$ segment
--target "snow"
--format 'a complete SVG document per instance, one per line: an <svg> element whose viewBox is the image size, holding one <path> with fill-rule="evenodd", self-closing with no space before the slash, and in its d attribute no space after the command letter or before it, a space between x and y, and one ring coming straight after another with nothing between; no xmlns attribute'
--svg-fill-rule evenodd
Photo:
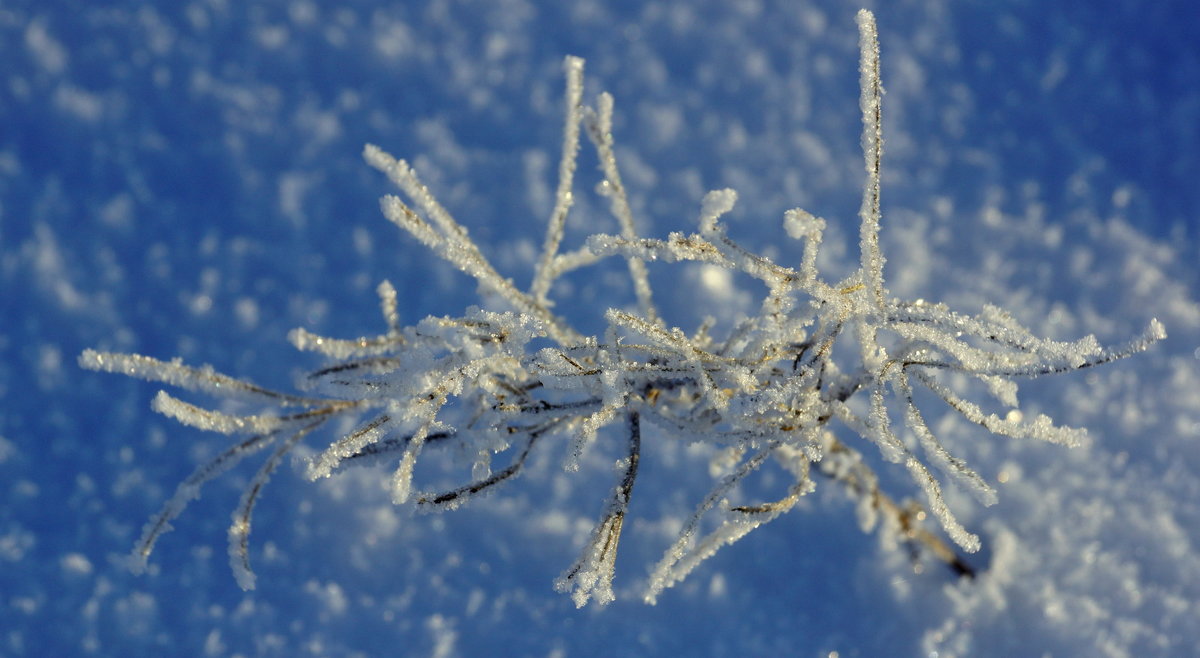
<svg viewBox="0 0 1200 658"><path fill-rule="evenodd" d="M74 355L131 351L215 368L284 391L321 361L288 343L289 330L350 339L382 332L376 287L385 277L395 285L400 327L477 304L476 285L380 216L377 200L389 185L359 157L367 142L407 159L498 268L521 286L535 277L534 245L544 235L563 120L563 56L586 58L585 103L603 88L614 94L613 134L639 236L691 233L706 190L735 188L738 206L719 219L731 239L799 268L813 222L778 220L798 206L824 219L819 269L848 275L855 263L862 178L854 10L850 5L753 2L557 3L501 2L292 4L141 2L79 8L56 2L0 10L0 259L0 655L375 655L404 650L415 655L696 655L1188 655L1200 642L1200 270L1196 264L1200 36L1187 3L970 5L917 0L877 7L884 100L882 271L891 293L978 313L992 303L1045 337L1119 345L1158 318L1169 336L1147 353L1106 366L1021 384L1025 417L1090 430L1083 448L992 435L952 412L924 418L931 430L996 488L997 505L980 507L966 490L945 487L945 503L982 544L972 581L886 548L859 527L848 497L822 484L789 512L707 560L649 607L640 600L647 573L711 487L710 454L645 433L637 494L626 518L612 605L580 609L552 586L585 544L624 448L619 433L594 439L575 474L562 472L561 455L531 456L523 478L452 513L410 516L391 504L387 471L361 467L314 482L285 458L258 503L249 549L258 589L244 593L225 560L224 531L254 468L244 463L209 483L157 542L144 575L130 574L125 561L146 522L188 475L237 440L176 425L150 409L159 385L76 368ZM762 284L743 275L669 278L679 265L647 264L664 318L690 331L710 315L725 335L731 297ZM554 311L604 322L603 309L636 299L616 258L610 276L565 277ZM590 194L599 162L581 159L564 252L595 231L613 233L607 199ZM896 495L913 493L903 474L879 483ZM1019 421L1000 407L979 410L995 425ZM753 494L780 497L785 477Z"/></svg>

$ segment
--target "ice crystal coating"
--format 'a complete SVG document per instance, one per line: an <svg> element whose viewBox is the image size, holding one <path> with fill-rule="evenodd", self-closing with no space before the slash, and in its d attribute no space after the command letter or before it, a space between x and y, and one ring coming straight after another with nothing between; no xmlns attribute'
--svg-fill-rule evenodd
<svg viewBox="0 0 1200 658"><path fill-rule="evenodd" d="M943 481L953 481L988 506L997 499L991 484L945 447L926 422L913 389L923 388L968 420L996 434L1078 446L1086 432L1018 411L1015 379L1078 370L1136 354L1166 336L1158 320L1126 345L1105 349L1091 336L1068 343L1038 338L1001 309L989 306L973 316L936 304L891 298L884 282L881 247L880 174L883 149L879 48L874 17L859 11L862 141L866 178L860 210L859 269L841 281L825 281L815 265L826 221L798 208L784 214L783 229L804 245L798 269L775 263L730 239L721 220L738 201L733 189L711 191L701 200L695 233L672 232L664 239L639 237L613 151L613 97L601 93L594 106L583 106L583 59L566 57L566 107L557 193L532 282L524 291L499 273L408 164L369 144L363 159L387 176L404 194L381 199L382 214L506 305L505 311L468 308L461 317L430 317L407 329L398 323L396 290L386 281L378 289L387 332L346 341L296 329L288 336L298 350L321 353L330 363L306 376L307 396L281 393L201 367L143 356L86 350L78 359L84 369L120 373L265 408L261 413L238 415L202 408L160 391L152 408L192 427L243 437L182 482L136 543L130 566L142 571L155 543L205 483L256 452L274 447L243 495L228 533L231 564L241 587L254 588L248 545L253 506L274 469L296 445L333 418L352 416L358 425L310 458L306 473L311 480L332 476L348 464L390 461L393 501L426 509L449 510L518 476L533 449L566 438L566 468L575 469L590 443L615 432L625 438L618 478L579 558L554 583L578 604L612 602L616 552L639 470L643 440L701 442L725 448L725 469L652 570L643 595L650 603L714 552L788 511L814 488L817 475L840 485L853 497L863 530L876 527L967 576L973 569L947 544L920 524L927 508L954 544L971 553L981 542L957 520L943 498ZM701 263L747 274L766 288L757 316L742 318L722 340L711 336L706 325L691 335L667 324L655 305L645 261ZM565 274L612 256L625 259L639 311L607 309L603 335L587 336L551 309L555 281ZM581 133L596 150L617 234L594 234L576 251L559 251L570 212ZM424 449L450 446L478 456L473 481L443 492L422 492L412 478ZM923 505L893 502L855 445L841 435L857 435L891 463L901 464L925 499ZM794 480L777 501L730 507L726 495L770 460ZM1009 414L988 413L954 389L975 378ZM701 536L702 519L716 514L717 528ZM505 452L510 465L492 471L492 456Z"/></svg>

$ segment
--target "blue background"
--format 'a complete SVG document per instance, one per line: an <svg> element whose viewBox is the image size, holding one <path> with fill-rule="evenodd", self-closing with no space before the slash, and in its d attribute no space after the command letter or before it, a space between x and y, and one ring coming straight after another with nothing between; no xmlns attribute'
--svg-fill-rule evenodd
<svg viewBox="0 0 1200 658"><path fill-rule="evenodd" d="M676 448L645 468L645 524L630 530L616 580L623 599L605 609L578 610L549 586L574 555L611 477L601 461L570 479L549 455L508 492L443 518L394 512L369 473L311 485L290 464L278 472L260 505L251 542L260 589L243 594L226 568L224 529L250 468L213 482L160 542L151 575L135 578L119 564L149 516L196 465L220 450L224 439L176 426L148 410L156 386L78 369L74 359L86 347L177 357L283 389L318 361L295 353L283 338L293 326L346 338L380 331L374 285L388 277L401 292L404 323L475 304L474 286L380 218L376 199L388 185L358 157L366 141L409 159L505 273L526 282L552 199L561 120L562 56L587 58L587 97L604 88L615 95L618 151L644 235L690 229L704 191L729 185L741 193L731 232L781 260L798 256L778 230L783 210L799 205L830 220L828 266L853 261L860 171L855 5L838 2L214 2L0 2L0 528L0 655L485 655L852 655L1184 654L1198 642L1195 611L1176 607L1199 596L1200 404L1197 399L1197 208L1200 191L1200 21L1191 2L892 2L875 7L882 41L886 120L885 229L893 293L1009 306L1044 333L1121 340L1158 315L1172 336L1155 354L1070 386L1037 382L1040 409L1092 430L1098 445L1080 452L1020 447L971 448L992 476L1015 463L1030 474L1060 460L1082 479L1047 477L1014 490L1012 506L966 513L998 555L1057 555L1058 545L1079 547L1079 563L1045 561L1042 588L1000 576L1029 573L998 562L996 580L973 590L942 573L913 577L903 561L858 530L848 503L832 491L719 555L652 608L639 603L636 584L670 538L655 522L689 512L708 482L702 459ZM575 280L560 307L594 329L602 308L630 299L609 274ZM584 196L568 241L612 228L591 188L595 161L583 160L577 188ZM689 330L702 315L733 313L682 293L662 303L671 321ZM1154 515L1139 536L1163 555L1121 541L1126 513ZM1072 522L1067 501L1094 500L1098 529ZM1108 600L1125 586L1143 598Z"/></svg>

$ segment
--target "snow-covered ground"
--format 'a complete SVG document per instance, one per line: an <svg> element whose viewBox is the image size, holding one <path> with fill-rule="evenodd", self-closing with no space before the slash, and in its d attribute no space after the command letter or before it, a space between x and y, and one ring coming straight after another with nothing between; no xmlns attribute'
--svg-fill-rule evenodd
<svg viewBox="0 0 1200 658"><path fill-rule="evenodd" d="M367 141L408 159L506 274L525 283L553 201L565 54L587 59L587 98L604 89L615 94L618 153L643 235L691 229L704 191L733 186L741 197L729 225L735 237L786 262L800 257L782 229L782 212L799 205L830 221L822 267L848 270L854 262L861 170L855 3L761 1L321 3L19 1L0 3L0 572L0 655L926 655L1189 656L1200 646L1200 216L1200 27L1190 2L890 2L877 5L885 95L884 245L890 291L974 310L994 302L1047 336L1121 342L1158 317L1170 335L1150 352L1113 365L1022 385L1025 406L1091 431L1092 446L1074 450L989 436L950 414L930 424L999 488L1000 504L986 509L951 491L955 513L984 540L975 581L934 569L915 574L905 557L859 531L846 496L826 485L793 512L720 553L650 607L637 596L647 571L710 482L706 457L677 444L648 447L618 566L616 604L579 610L551 584L574 559L612 479L605 447L577 474L563 472L560 453L542 455L518 482L450 515L411 515L389 504L385 472L361 469L313 485L287 463L262 496L251 538L259 589L243 593L229 572L224 532L253 466L213 481L157 545L149 575L133 576L122 564L143 524L182 479L228 440L177 426L148 408L157 386L78 369L75 356L90 347L181 358L283 389L318 362L285 342L291 327L348 337L381 331L374 286L386 277L400 290L402 322L460 311L476 301L473 284L380 217L377 200L389 187L358 155ZM679 278L677 298L661 301L670 322L691 330L704 314L729 317L754 299L682 265L654 275ZM574 281L562 312L588 318L632 298L602 275ZM580 221L567 240L611 228L589 159L578 178ZM886 481L895 496L914 494L903 476Z"/></svg>

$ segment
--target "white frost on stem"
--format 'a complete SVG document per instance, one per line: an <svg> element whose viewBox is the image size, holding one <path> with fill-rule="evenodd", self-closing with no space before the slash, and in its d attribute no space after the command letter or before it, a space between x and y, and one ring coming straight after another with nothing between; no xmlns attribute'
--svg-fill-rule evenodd
<svg viewBox="0 0 1200 658"><path fill-rule="evenodd" d="M378 289L385 330L377 336L335 340L299 328L288 336L296 348L326 358L327 364L302 378L306 396L281 393L202 367L137 355L84 350L80 366L159 382L220 399L220 409L202 407L161 392L152 406L187 426L242 437L190 475L144 529L129 564L141 572L156 542L205 483L258 451L275 446L246 489L229 530L229 558L238 583L253 588L248 545L253 508L272 473L288 453L329 419L344 430L307 462L312 480L332 476L348 465L387 464L394 502L427 510L451 510L519 478L529 455L540 446L567 443L566 469L582 469L584 449L607 438L623 418L627 450L616 466L621 475L577 560L555 583L578 604L611 602L618 546L643 454L643 420L648 421L647 441L670 437L726 452L725 469L651 572L644 596L650 604L720 549L786 512L814 487L813 471L850 495L863 530L878 528L886 543L933 555L961 574L973 572L950 545L919 524L928 509L949 538L967 552L979 549L980 539L961 525L943 496L943 478L967 489L985 506L996 502L996 489L952 451L951 437L936 437L919 402L926 398L997 434L1077 446L1087 438L1083 430L1056 425L1043 414L1028 420L1018 407L1017 380L1099 366L1142 352L1167 335L1156 319L1140 337L1107 350L1092 336L1066 342L1039 338L1003 310L987 305L975 316L954 311L942 304L888 299L879 238L882 140L879 47L874 18L864 10L858 14L863 152L866 174L860 211L859 268L837 284L823 282L817 267L825 221L797 208L784 215L786 234L805 243L799 268L784 267L731 239L721 221L738 199L733 189L711 191L702 199L697 233L671 232L664 238L639 238L616 160L612 135L613 97L603 93L591 108L582 105L583 60L567 57L564 132L555 201L529 290L522 290L500 273L406 163L368 144L363 156L401 190L381 200L383 214L438 256L474 278L487 299L511 311L468 308L458 317L429 317L406 329L399 324L398 292L386 281ZM736 321L723 339L711 336L712 320L690 333L668 324L654 302L645 268L647 261L697 263L748 275L767 291L756 314ZM596 311L604 332L588 336L551 311L557 279L612 256L625 259L636 303ZM572 208L580 128L585 128L600 162L602 185L617 230L593 235L572 251L561 250ZM855 448L855 435L872 444L924 494L925 507L897 503L881 489L880 479ZM423 493L415 487L418 460L445 451L471 462L469 480L442 492ZM775 501L733 505L742 483L771 460L790 481ZM1009 410L1003 419L967 399L964 390L982 388ZM508 453L506 468L491 467L498 453Z"/></svg>

